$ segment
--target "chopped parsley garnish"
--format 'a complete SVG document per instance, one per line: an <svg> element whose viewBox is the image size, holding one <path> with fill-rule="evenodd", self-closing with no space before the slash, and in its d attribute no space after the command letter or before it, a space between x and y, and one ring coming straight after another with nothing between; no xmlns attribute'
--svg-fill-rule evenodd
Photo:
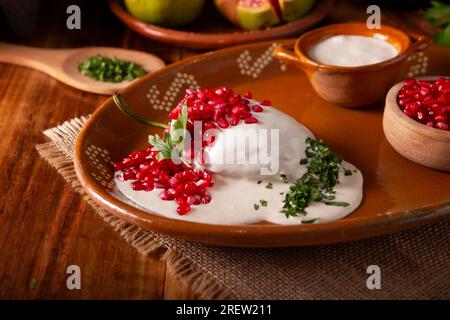
<svg viewBox="0 0 450 320"><path fill-rule="evenodd" d="M307 220L302 220L301 222L304 224L311 224L317 221L319 219L317 218L313 218L315 219Z"/></svg>
<svg viewBox="0 0 450 320"><path fill-rule="evenodd" d="M270 181L266 186L267 189L273 189L273 185Z"/></svg>
<svg viewBox="0 0 450 320"><path fill-rule="evenodd" d="M262 207L267 207L267 203L269 203L267 201L262 199L261 201L260 199L260 203Z"/></svg>
<svg viewBox="0 0 450 320"><path fill-rule="evenodd" d="M255 210L259 210L260 207L259 204L254 204L254 208Z"/></svg>
<svg viewBox="0 0 450 320"><path fill-rule="evenodd" d="M348 169L345 169L344 171L344 175L347 176L353 175L352 174L352 170Z"/></svg>
<svg viewBox="0 0 450 320"><path fill-rule="evenodd" d="M110 82L117 83L126 80L131 81L146 74L148 72L139 65L133 62L119 59L115 57L108 57L101 55L97 55L86 58L83 62L78 64L78 70L81 74L89 77L95 80L106 82Z"/></svg>
<svg viewBox="0 0 450 320"><path fill-rule="evenodd" d="M339 172L342 167L341 165L342 159L337 155L326 145L320 140L315 140L308 137L305 142L309 145L305 150L306 158L300 160L300 165L307 165L307 172L301 177L291 186L285 196L282 212L288 217L302 215L306 214L306 209L311 202L320 202L329 205L344 206L348 206L348 203L335 201L335 192L333 189L339 182Z"/></svg>
<svg viewBox="0 0 450 320"><path fill-rule="evenodd" d="M327 204L325 205L338 206L345 207L349 206L349 203L344 202L340 201L327 201L323 203Z"/></svg>
<svg viewBox="0 0 450 320"><path fill-rule="evenodd" d="M280 175L282 182L283 182L287 184L288 183L288 179L286 174L280 174Z"/></svg>
<svg viewBox="0 0 450 320"><path fill-rule="evenodd" d="M156 156L158 160L171 159L177 159L182 161L189 165L189 164L185 162L183 155L185 134L186 134L186 128L188 117L187 106L185 102L180 113L178 119L172 122L169 132L164 132L164 140L157 135L150 135L148 139L149 140L149 144L153 146L152 151L160 151Z"/></svg>
<svg viewBox="0 0 450 320"><path fill-rule="evenodd" d="M260 179L257 183L257 184L261 184L262 182Z"/></svg>

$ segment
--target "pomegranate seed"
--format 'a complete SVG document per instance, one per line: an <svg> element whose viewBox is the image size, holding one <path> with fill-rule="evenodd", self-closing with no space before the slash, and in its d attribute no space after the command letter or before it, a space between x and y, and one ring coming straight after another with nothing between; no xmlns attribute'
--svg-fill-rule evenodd
<svg viewBox="0 0 450 320"><path fill-rule="evenodd" d="M205 196L202 196L201 201L203 204L207 204L210 203L211 199L211 196L207 195L203 195Z"/></svg>
<svg viewBox="0 0 450 320"><path fill-rule="evenodd" d="M197 205L201 203L201 200L198 198L194 196L188 196L187 199L187 203L190 205Z"/></svg>
<svg viewBox="0 0 450 320"><path fill-rule="evenodd" d="M411 86L415 84L416 84L416 80L412 78L408 78L410 79L406 79L404 82L404 86L407 87Z"/></svg>
<svg viewBox="0 0 450 320"><path fill-rule="evenodd" d="M252 109L254 112L258 112L258 113L263 111L263 108L262 107L258 105L254 105L253 107L252 105Z"/></svg>
<svg viewBox="0 0 450 320"><path fill-rule="evenodd" d="M177 208L177 213L180 215L184 215L191 211L191 206L187 203L181 203L183 204L179 204Z"/></svg>
<svg viewBox="0 0 450 320"><path fill-rule="evenodd" d="M206 141L206 146L211 147L215 140L215 136L211 136L207 138ZM233 125L231 122L231 121L229 122Z"/></svg>
<svg viewBox="0 0 450 320"><path fill-rule="evenodd" d="M244 112L240 114L240 118L243 119L245 119L250 117L253 115L249 112Z"/></svg>
<svg viewBox="0 0 450 320"><path fill-rule="evenodd" d="M249 92L244 93L244 97L247 99L252 99L253 97L253 96L252 92L248 91Z"/></svg>
<svg viewBox="0 0 450 320"><path fill-rule="evenodd" d="M406 105L406 109L407 109L412 112L415 113L419 110L419 103L417 102L414 102L410 103Z"/></svg>
<svg viewBox="0 0 450 320"><path fill-rule="evenodd" d="M217 124L218 122L219 127L224 128L224 129L229 127L229 123L228 122L225 118L220 118L222 119L218 119Z"/></svg>
<svg viewBox="0 0 450 320"><path fill-rule="evenodd" d="M230 123L233 127L234 126L238 124L240 119L239 115L232 115L230 119Z"/></svg>
<svg viewBox="0 0 450 320"><path fill-rule="evenodd" d="M414 112L408 109L404 109L403 112L408 116L412 118L414 118L415 114Z"/></svg>
<svg viewBox="0 0 450 320"><path fill-rule="evenodd" d="M445 116L441 114L436 116L435 116L434 120L437 122L446 122L446 116Z"/></svg>
<svg viewBox="0 0 450 320"><path fill-rule="evenodd" d="M449 129L449 125L443 122L437 122L435 126L435 127L439 129L448 131Z"/></svg>
<svg viewBox="0 0 450 320"><path fill-rule="evenodd" d="M450 78L441 78L434 82L418 81L414 79L409 79L405 80L403 86L400 90L397 99L398 104L401 110L408 116L428 126L444 130L447 130L450 123Z"/></svg>
<svg viewBox="0 0 450 320"><path fill-rule="evenodd" d="M147 189L146 188L146 187L144 183L140 181L136 181L132 183L132 186L133 190L138 191Z"/></svg>
<svg viewBox="0 0 450 320"><path fill-rule="evenodd" d="M256 118L252 117L248 117L250 118L245 119L245 123L247 124L251 124L256 123L258 122Z"/></svg>
<svg viewBox="0 0 450 320"><path fill-rule="evenodd" d="M124 158L126 159L123 159L121 163L122 167L123 167L127 168L135 165L135 161L133 159L129 158Z"/></svg>
<svg viewBox="0 0 450 320"><path fill-rule="evenodd" d="M423 123L426 121L426 116L423 112L419 111L416 115L418 120Z"/></svg>
<svg viewBox="0 0 450 320"><path fill-rule="evenodd" d="M262 100L261 102L260 100L260 105L265 106L272 106L272 103L268 100Z"/></svg>
<svg viewBox="0 0 450 320"><path fill-rule="evenodd" d="M173 194L171 194L166 190L163 191L159 194L161 195L159 195L162 200L169 201L174 199L174 198Z"/></svg>

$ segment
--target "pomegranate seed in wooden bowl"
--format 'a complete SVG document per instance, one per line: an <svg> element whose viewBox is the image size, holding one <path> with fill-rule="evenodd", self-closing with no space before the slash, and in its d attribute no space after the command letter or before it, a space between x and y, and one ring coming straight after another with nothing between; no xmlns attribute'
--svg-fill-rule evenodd
<svg viewBox="0 0 450 320"><path fill-rule="evenodd" d="M408 79L392 87L387 96L383 119L383 128L385 136L394 149L405 157L419 164L439 170L450 171L450 77L425 77L418 79Z"/></svg>

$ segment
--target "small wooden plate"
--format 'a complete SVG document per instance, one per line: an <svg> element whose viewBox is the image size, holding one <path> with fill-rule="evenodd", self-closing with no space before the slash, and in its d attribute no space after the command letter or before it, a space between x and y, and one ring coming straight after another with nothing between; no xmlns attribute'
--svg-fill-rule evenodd
<svg viewBox="0 0 450 320"><path fill-rule="evenodd" d="M175 45L193 49L213 49L260 41L291 37L298 35L323 19L330 13L334 6L335 0L325 0L317 1L313 9L305 16L295 21L261 30L255 31L247 31L233 25L224 18L213 5L211 0L205 5L205 9L198 19L191 24L178 29L174 29L157 26L138 19L128 13L123 4L122 0L109 0L109 4L110 8L115 15L131 29L146 37L159 41Z"/></svg>
<svg viewBox="0 0 450 320"><path fill-rule="evenodd" d="M269 99L277 107L308 127L317 137L321 138L347 160L361 169L364 177L364 198L360 208L344 219L329 223L308 225L286 226L267 223L239 226L220 226L174 220L146 211L124 197L116 188L112 180L113 176L112 161L118 161L131 151L146 147L148 134L159 132L127 118L113 104L112 99L107 100L93 115L79 136L76 146L75 159L76 172L87 193L101 206L113 214L128 222L147 229L185 239L223 246L268 247L298 246L339 242L369 237L420 225L450 216L450 174L421 166L403 157L390 146L383 133L382 127L383 103L368 109L356 109L342 108L324 101L315 93L306 76L294 67L287 67L272 57L272 52L278 43L266 42L230 48L186 59L147 76L126 88L122 94L136 112L156 121L166 121L170 109L182 98L187 87L213 87L227 85L240 92L251 90L257 99ZM403 68L402 77L418 76L422 73L441 75L450 75L450 49L432 47L426 51L412 56ZM294 43L290 40L278 42L288 45Z"/></svg>

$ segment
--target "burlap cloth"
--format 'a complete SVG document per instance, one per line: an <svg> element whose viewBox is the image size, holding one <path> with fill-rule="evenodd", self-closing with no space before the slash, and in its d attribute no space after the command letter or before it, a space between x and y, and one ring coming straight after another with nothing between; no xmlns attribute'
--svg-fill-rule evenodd
<svg viewBox="0 0 450 320"><path fill-rule="evenodd" d="M75 175L73 163L73 148L75 140L86 118L78 118L43 132L51 141L36 146L41 156L45 159L94 207L96 212L119 233L131 245L143 255L147 255L155 250L166 249L162 259L167 259L171 270L197 293L206 298L224 299L229 298L244 299L450 299L450 220L394 234L349 243L311 247L276 249L249 249L213 247L176 239L144 230L126 223L104 211L85 195ZM369 290L366 285L368 276L366 268L370 265L379 265L381 272L381 290Z"/></svg>

